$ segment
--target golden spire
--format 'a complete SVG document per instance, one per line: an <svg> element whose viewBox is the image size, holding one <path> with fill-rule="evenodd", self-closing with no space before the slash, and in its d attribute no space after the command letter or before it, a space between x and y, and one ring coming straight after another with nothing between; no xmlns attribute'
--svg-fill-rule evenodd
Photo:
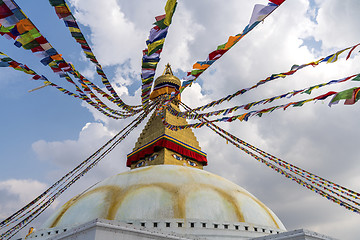
<svg viewBox="0 0 360 240"><path fill-rule="evenodd" d="M189 166L202 169L206 164L207 166L206 154L202 152L198 142L194 134L191 129L186 129L175 131L173 131L165 127L160 116L157 116L155 112L149 120L139 137L136 143L132 153L128 154L127 166L132 168L130 169L151 165L156 165L165 164ZM175 76L173 74L170 64L167 64L162 75L155 80L153 92L151 93L150 98L152 101L161 95L168 94L179 91L182 82ZM163 118L169 123L175 125L183 125L188 124L184 118L177 117L169 113L166 109ZM179 110L178 104L170 103L174 109ZM180 95L178 99L180 100Z"/></svg>

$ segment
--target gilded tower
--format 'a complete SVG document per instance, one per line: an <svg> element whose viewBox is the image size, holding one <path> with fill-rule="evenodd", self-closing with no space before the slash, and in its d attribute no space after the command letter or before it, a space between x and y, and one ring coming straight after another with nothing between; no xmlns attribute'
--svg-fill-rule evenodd
<svg viewBox="0 0 360 240"><path fill-rule="evenodd" d="M165 164L189 166L201 169L207 164L206 154L202 152L198 142L192 130L188 129L173 131L165 127L160 116L154 113L149 120L139 137L132 152L127 157L127 166L132 169L145 166ZM167 64L163 74L156 79L154 84L154 88L149 98L153 100L165 94L169 95L178 91L181 85L181 81L174 75L169 64ZM177 117L169 113L167 109L164 112L164 119L169 123L175 125L181 125L188 124L184 118ZM174 102L170 103L174 109L179 110L179 107L176 101L181 99L179 94L177 98Z"/></svg>

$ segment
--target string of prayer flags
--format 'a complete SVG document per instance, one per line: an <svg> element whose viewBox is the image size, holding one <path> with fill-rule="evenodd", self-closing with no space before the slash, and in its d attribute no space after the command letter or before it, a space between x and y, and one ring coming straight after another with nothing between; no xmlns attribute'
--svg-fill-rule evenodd
<svg viewBox="0 0 360 240"><path fill-rule="evenodd" d="M294 173L312 184L314 184L319 187L334 194L339 197L354 204L359 206L360 204L352 199L360 199L360 194L333 182L323 178L303 169L296 166L278 158L248 143L243 140L238 138L204 118L198 119L202 122L207 122L207 126L212 130L225 139L227 143L230 142L252 156L256 158L258 157L243 147L246 147L259 154L263 157L268 159L280 167L290 171L290 172ZM195 111L186 105L181 102L179 104L189 111ZM264 163L268 161L262 159ZM242 146L238 145L239 142Z"/></svg>
<svg viewBox="0 0 360 240"><path fill-rule="evenodd" d="M225 115L233 113L233 112L241 109L248 110L253 107L261 104L265 104L273 102L273 101L285 98L290 98L295 96L299 94L305 94L303 93L310 94L315 89L319 89L319 88L338 83L343 83L350 80L355 81L359 79L360 81L360 74L356 74L351 76L336 80L332 80L326 83L323 83L299 90L294 90L287 93L276 96L269 98L262 99L262 100L249 103L238 106L235 106L230 108L204 113L197 113L195 109L189 112L190 111L181 112L171 107L171 105L168 105L167 108L171 114L177 116L175 117L180 117L190 119L198 119L204 117L216 116L221 115Z"/></svg>
<svg viewBox="0 0 360 240"><path fill-rule="evenodd" d="M309 102L316 101L324 101L329 97L334 95L335 101L337 101L337 98L335 98L339 93L340 95L339 99L344 99L348 100L348 105L353 104L360 98L359 90L360 88L353 88L340 92L330 91L326 93L313 98L308 99L295 102L292 102L260 110L252 111L238 115L230 117L225 117L213 120L210 120L207 122L198 123L182 125L174 125L167 123L164 117L163 124L169 129L174 131L191 128L201 128L209 123L220 122L232 122L236 120L244 121L248 121L249 118L253 116L257 116L261 117L264 113L270 113L276 110L281 109L285 110L291 106L296 107L300 107Z"/></svg>
<svg viewBox="0 0 360 240"><path fill-rule="evenodd" d="M95 64L97 73L101 78L103 83L108 91L111 93L112 97L105 96L106 98L116 104L120 107L129 110L139 107L140 106L130 106L125 104L121 99L113 88L109 81L100 64L97 60L95 56L81 31L79 26L77 23L75 18L71 12L70 9L64 0L49 0L49 3L54 7L55 11L59 18L63 20L65 24L68 28L70 32L72 37L79 43L85 55L88 59ZM100 93L98 87L94 84L87 80L87 84L104 96L104 92Z"/></svg>
<svg viewBox="0 0 360 240"><path fill-rule="evenodd" d="M51 197L52 193L50 191L56 190L63 185L73 177L77 173L88 164L104 150L108 145L116 140L117 141L126 137L126 134L125 134L117 140L116 139L130 126L135 123L136 124L132 128L138 125L137 121L138 121L149 113L154 107L157 104L155 103L148 108L150 109L148 113L144 113L143 116L139 116L138 118L134 120L126 127L118 133L113 137L93 154L74 168L74 169L70 171L41 194L21 209L6 219L0 222L0 229L1 229L18 220L22 217L26 215L23 213L36 203L37 206L44 202L45 199ZM91 167L88 166L86 169L87 172ZM30 213L32 209L26 213ZM40 203L38 202L43 199ZM23 214L20 216L18 215Z"/></svg>
<svg viewBox="0 0 360 240"><path fill-rule="evenodd" d="M94 94L90 90L75 71L74 67L65 61L62 57L40 33L37 29L21 10L18 5L15 4L13 0L8 0L2 4L5 14L0 15L0 20L1 24L7 24L1 26L1 31L7 36L15 39L15 45L31 51L42 58L40 62L51 68L53 72L59 75L60 77L65 79L76 87L76 91L82 96L86 95L75 83L68 75L68 72L78 78L80 85L97 103L97 105L106 110L119 115L117 111L110 108L106 105ZM131 114L137 114L131 108L129 110ZM123 108L127 109L123 102ZM140 109L136 112L142 111ZM11 16L11 21L9 20Z"/></svg>
<svg viewBox="0 0 360 240"><path fill-rule="evenodd" d="M187 76L182 80L184 80L181 88L181 92L193 82L209 67L217 60L220 58L241 39L248 33L253 29L262 21L280 6L285 0L270 0L268 5L255 4L253 12L248 25L245 28L242 33L238 34L234 36L230 36L227 42L223 44L218 46L217 49L210 53L205 61L199 61L194 64L192 71L187 73Z"/></svg>
<svg viewBox="0 0 360 240"><path fill-rule="evenodd" d="M351 205L348 202L352 203L359 206L360 204L349 197L356 199L360 199L360 194L316 175L309 172L267 153L244 141L227 132L227 131L208 121L204 118L198 119L203 123L207 123L206 125L220 136L225 139L227 143L230 142L243 151L253 157L257 160L265 164L269 167L275 170L290 179L291 179L326 198L350 210L355 212L360 213L358 208ZM279 166L277 166L258 156L244 147L246 147L252 150L276 164ZM185 109L189 111L194 111L181 102L180 103ZM283 168L299 176L299 178L287 172L280 168ZM327 193L316 187L317 186L332 194ZM349 202L342 201L340 198L344 199ZM330 195L335 193L336 197L332 195ZM238 145L241 144L242 146Z"/></svg>
<svg viewBox="0 0 360 240"><path fill-rule="evenodd" d="M77 71L75 69L71 69L70 73L77 78L80 84L86 93L90 95L90 97L94 99L100 107L108 111L113 114L120 116L120 118L129 117L134 115L144 109L140 108L137 110L132 109L128 109L128 111L124 112L112 109L102 102L91 90L88 86L88 85L92 87L94 89L100 94L110 100L114 99L113 98L87 79ZM72 67L73 68L73 65L71 65Z"/></svg>
<svg viewBox="0 0 360 240"><path fill-rule="evenodd" d="M347 61L350 57L354 49L358 47L360 43L353 46L340 50L335 53L329 55L329 56L321 58L316 61L300 65L293 65L289 71L277 74L273 74L269 77L263 80L261 80L254 85L250 87L239 90L233 94L227 96L217 100L211 102L205 105L198 107L194 109L195 111L200 110L202 111L208 108L213 107L222 103L225 101L229 101L235 97L243 94L257 87L273 80L286 77L292 75L303 68L311 66L314 67L318 66L321 63L333 63L337 61L340 54L350 49L350 50L346 58Z"/></svg>
<svg viewBox="0 0 360 240"><path fill-rule="evenodd" d="M141 73L142 85L142 93L141 95L143 108L146 108L149 103L150 99L150 94L158 62L160 61L160 55L162 51L166 36L167 36L168 30L172 20L172 17L175 11L177 4L177 0L168 0L165 7L165 14L160 16L155 17L156 21L154 24L155 25L150 31L149 37L146 42L147 48L143 50L142 65Z"/></svg>
<svg viewBox="0 0 360 240"><path fill-rule="evenodd" d="M21 71L27 74L29 74L33 76L31 79L36 80L47 80L47 78L45 76L37 74L34 70L30 69L28 66L21 63L17 62L4 53L2 52L0 52L0 67L11 67L16 70Z"/></svg>
<svg viewBox="0 0 360 240"><path fill-rule="evenodd" d="M23 12L13 0L8 0L1 3L2 14L0 14L0 34L9 38L10 39L14 39L15 41L14 45L18 47L22 47L27 50L31 50L35 54L41 57L40 62L44 65L50 65L54 72L62 76L63 73L69 71L70 69L67 63L63 60L61 56L50 44L41 34L35 26L27 17Z"/></svg>
<svg viewBox="0 0 360 240"><path fill-rule="evenodd" d="M76 87L77 91L81 92L77 85L75 84L67 74L72 68L62 58L62 57L40 33L31 21L27 17L19 7L13 0L8 0L1 3L2 14L0 14L0 34L10 39L14 39L15 41L14 45L18 47L22 47L27 50L31 50L33 53L41 58L40 62L44 65L50 67L54 73L65 79Z"/></svg>
<svg viewBox="0 0 360 240"><path fill-rule="evenodd" d="M54 83L46 81L45 83L46 83L56 88L60 91L67 95L72 96L79 99L83 100L93 107L106 116L115 119L122 119L133 116L133 114L127 114L129 115L121 114L120 114L114 110L111 109L105 106L100 105L94 102L88 97L84 94L76 94L63 88L59 86ZM102 109L105 109L112 113L112 114L109 113ZM118 116L113 116L116 115Z"/></svg>
<svg viewBox="0 0 360 240"><path fill-rule="evenodd" d="M211 124L210 123L209 128L211 129L216 133L227 141L231 143L238 148L258 161L262 163L284 176L289 179L294 181L300 185L309 189L331 201L338 204L343 207L353 212L360 213L360 209L352 205L346 201L352 202L359 206L359 203L354 201L327 187L322 184L315 182L311 179L306 178L306 177L302 179L300 174L300 178L294 175L279 167L259 156L238 144L235 140L237 138L230 138L225 136L212 127L218 126ZM345 202L339 198L342 198L346 200ZM226 132L224 129L222 132Z"/></svg>
<svg viewBox="0 0 360 240"><path fill-rule="evenodd" d="M97 104L92 101L80 90L79 89L80 95L71 92L49 81L48 80L45 76L37 74L35 71L29 68L25 65L21 63L17 62L4 53L0 51L0 67L11 67L15 69L31 75L33 80L44 80L44 86L49 86L47 85L53 86L65 94L81 99L85 101L92 106L102 113L109 117L116 119L121 119L127 117L133 116L133 114L124 114L102 105L105 109L112 113L116 115L117 115L121 116L119 117L114 116L103 110L99 107L100 103L98 104ZM70 81L72 81L71 78Z"/></svg>
<svg viewBox="0 0 360 240"><path fill-rule="evenodd" d="M292 172L313 182L315 181L325 186L333 189L354 199L360 199L360 194L333 182L323 178L310 172L305 170L285 161L274 156L248 143L241 139L240 139L221 128L214 124L210 124L210 128L214 127L219 131L227 136L231 139L252 150L264 157L270 160L276 164L287 169ZM359 205L359 202L354 204ZM347 200L354 201L349 199Z"/></svg>
<svg viewBox="0 0 360 240"><path fill-rule="evenodd" d="M64 192L72 185L83 176L103 159L114 147L125 139L147 116L154 108L155 104L151 106L127 126L118 133L97 151L67 174L54 184L42 194L36 198L30 203L10 217L0 223L1 229L2 231L5 227L3 226L12 222L12 226L6 231L0 235L0 239L9 239L26 226L45 210ZM28 211L29 212L23 213L31 207L33 208ZM56 191L49 192L55 188L57 187ZM42 198L43 200L39 203Z"/></svg>

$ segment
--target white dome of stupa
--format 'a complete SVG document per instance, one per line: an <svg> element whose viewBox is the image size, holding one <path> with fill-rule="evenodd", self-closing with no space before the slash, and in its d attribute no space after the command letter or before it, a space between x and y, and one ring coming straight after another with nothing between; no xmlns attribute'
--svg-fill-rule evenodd
<svg viewBox="0 0 360 240"><path fill-rule="evenodd" d="M221 177L203 170L190 167L171 165L157 165L136 169L113 176L93 186L86 191L70 200L48 219L42 228L66 227L78 225L99 218L124 222L158 221L180 219L184 221L211 221L232 223L236 222L265 227L276 230L284 231L285 227L274 213L254 196L241 187Z"/></svg>

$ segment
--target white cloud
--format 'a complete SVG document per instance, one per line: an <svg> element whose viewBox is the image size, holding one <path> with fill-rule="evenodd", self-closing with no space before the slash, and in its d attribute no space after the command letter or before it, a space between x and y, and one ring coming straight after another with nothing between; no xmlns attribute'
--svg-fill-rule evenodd
<svg viewBox="0 0 360 240"><path fill-rule="evenodd" d="M6 218L11 214L16 211L35 198L39 194L46 189L47 185L44 183L31 179L9 179L4 181L0 181L0 199L1 203L0 208L0 219Z"/></svg>
<svg viewBox="0 0 360 240"><path fill-rule="evenodd" d="M356 22L359 22L360 18L358 14L360 7L356 0L350 0L343 3L335 0L316 0L317 3L320 8L316 19L318 24L314 30L313 34L317 40L322 40L325 49L338 48L345 47L349 45L358 43L360 35L358 32L353 30L356 28Z"/></svg>
<svg viewBox="0 0 360 240"><path fill-rule="evenodd" d="M105 66L119 64L121 64L129 59L140 59L142 52L133 51L141 45L145 45L144 39L146 38L143 32L139 31L134 23L127 19L121 8L115 0L103 2L99 8L99 2L95 0L90 1L74 0L70 2L76 7L76 11L75 15L78 21L91 29L91 41L95 54L100 62ZM140 63L136 64L132 62L135 66L139 66Z"/></svg>
<svg viewBox="0 0 360 240"><path fill-rule="evenodd" d="M112 132L108 129L101 123L87 123L81 131L77 140L67 140L63 141L47 142L43 140L40 140L32 144L33 149L38 156L39 159L43 161L51 161L57 165L62 167L67 166L73 166L86 158L89 153L98 148L114 135L114 132Z"/></svg>

